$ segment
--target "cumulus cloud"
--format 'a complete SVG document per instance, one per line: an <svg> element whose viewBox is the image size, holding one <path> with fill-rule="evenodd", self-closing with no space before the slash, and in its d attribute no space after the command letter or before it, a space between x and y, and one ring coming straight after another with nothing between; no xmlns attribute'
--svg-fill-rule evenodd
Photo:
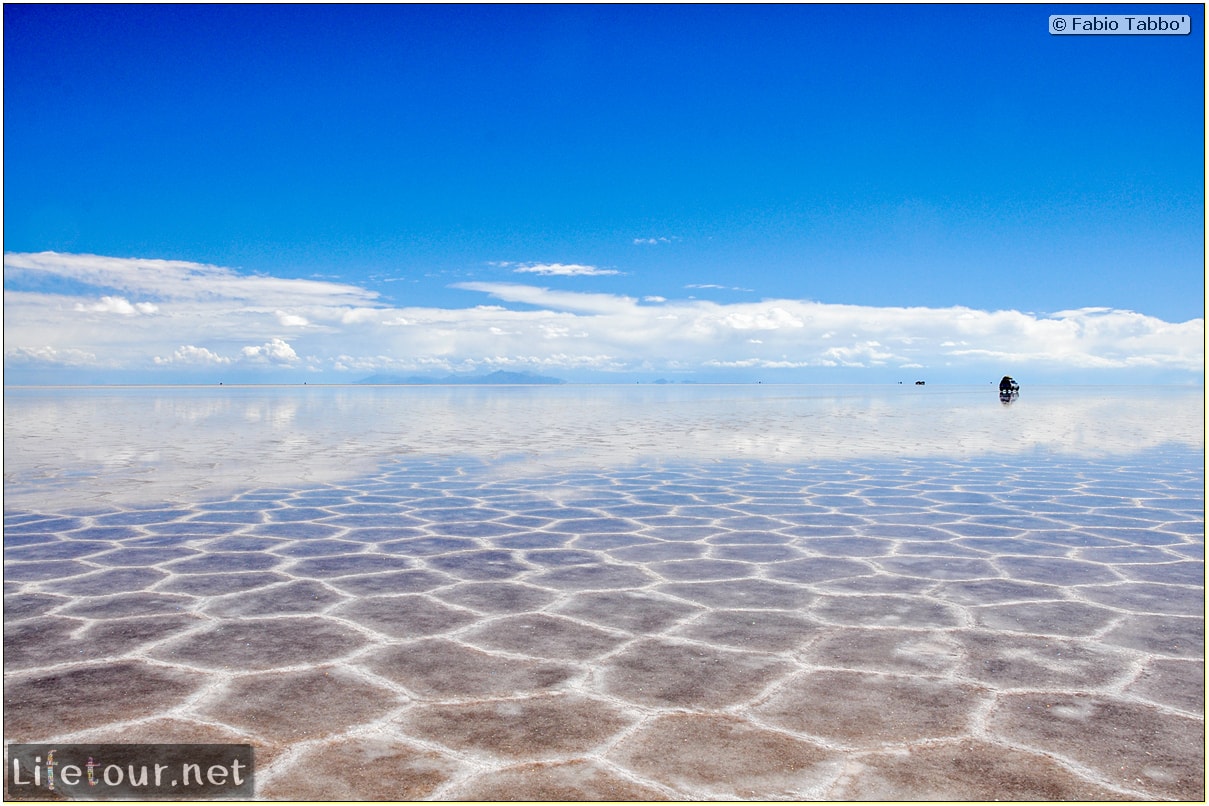
<svg viewBox="0 0 1209 806"><path fill-rule="evenodd" d="M576 264L522 264L513 270L514 273L527 273L551 276L593 276L616 275L621 273L617 270L597 268L593 266Z"/></svg>
<svg viewBox="0 0 1209 806"><path fill-rule="evenodd" d="M365 289L324 281L244 275L228 269L192 263L46 254L5 256L14 278L40 274L63 278L74 288L98 284L92 297L23 290L20 282L5 284L5 360L21 366L107 365L135 369L233 364L257 371L279 368L321 369L340 381L350 373L456 371L507 368L604 372L835 368L886 370L941 368L997 375L1008 365L1018 377L1025 367L1106 371L1159 370L1201 375L1204 365L1204 319L1173 323L1130 311L1091 307L1042 314L961 307L869 307L784 298L735 303L566 291L519 283L465 282L454 287L483 296L466 307L389 306ZM216 288L205 289L202 277L219 280Z"/></svg>
<svg viewBox="0 0 1209 806"><path fill-rule="evenodd" d="M241 354L244 360L259 363L284 364L292 364L298 361L299 357L291 346L282 339L276 338L258 346L246 346L242 348Z"/></svg>
<svg viewBox="0 0 1209 806"><path fill-rule="evenodd" d="M217 354L208 349L191 345L185 345L180 347L169 357L154 356L154 363L158 365L167 365L172 364L188 366L203 366L226 365L231 363L231 359Z"/></svg>
<svg viewBox="0 0 1209 806"><path fill-rule="evenodd" d="M73 348L57 348L47 345L34 347L18 346L5 349L5 361L20 364L41 364L68 367L74 367L93 366L98 364L96 354Z"/></svg>

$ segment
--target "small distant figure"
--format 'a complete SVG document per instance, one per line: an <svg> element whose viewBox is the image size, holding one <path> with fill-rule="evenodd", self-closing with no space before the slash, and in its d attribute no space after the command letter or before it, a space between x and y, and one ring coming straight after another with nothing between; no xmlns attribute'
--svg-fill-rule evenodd
<svg viewBox="0 0 1209 806"><path fill-rule="evenodd" d="M917 380L916 382L915 380L915 385L921 385L919 386L925 385L925 381L923 380Z"/></svg>

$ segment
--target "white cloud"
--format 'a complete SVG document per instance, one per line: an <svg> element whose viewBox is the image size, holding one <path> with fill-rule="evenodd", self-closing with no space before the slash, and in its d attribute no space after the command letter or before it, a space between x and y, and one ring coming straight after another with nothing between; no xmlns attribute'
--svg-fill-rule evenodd
<svg viewBox="0 0 1209 806"><path fill-rule="evenodd" d="M828 365L856 367L875 366L883 365L896 358L895 354L885 351L877 341L870 341L860 344L855 344L844 347L833 347L823 351L820 355Z"/></svg>
<svg viewBox="0 0 1209 806"><path fill-rule="evenodd" d="M734 286L726 286L718 284L708 283L700 284L687 284L683 287L690 289L707 289L725 290L745 292L750 292L754 289Z"/></svg>
<svg viewBox="0 0 1209 806"><path fill-rule="evenodd" d="M602 269L592 266L576 264L523 264L512 270L516 273L529 273L550 276L593 276L616 275L621 272L610 269ZM504 263L499 265L512 265Z"/></svg>
<svg viewBox="0 0 1209 806"><path fill-rule="evenodd" d="M97 356L93 353L71 348L57 348L46 345L35 347L29 347L19 346L5 349L5 361L20 364L43 364L67 367L97 366Z"/></svg>
<svg viewBox="0 0 1209 806"><path fill-rule="evenodd" d="M754 329L761 330L775 330L783 328L802 328L806 324L803 320L791 314L781 307L773 307L752 311L743 311L726 314L723 318L723 323L732 328L742 330Z"/></svg>
<svg viewBox="0 0 1209 806"><path fill-rule="evenodd" d="M260 346L245 346L241 352L243 359L257 363L290 364L298 361L299 357L291 346L282 339L275 338Z"/></svg>
<svg viewBox="0 0 1209 806"><path fill-rule="evenodd" d="M661 237L633 238L633 245L654 245L670 243L680 239L677 237Z"/></svg>
<svg viewBox="0 0 1209 806"><path fill-rule="evenodd" d="M240 275L232 270L197 264L46 254L5 256L12 281L5 286L5 358L15 366L115 366L133 370L230 364L260 369L316 366L343 380L349 373L455 371L507 367L538 370L675 371L684 374L696 369L842 367L922 370L941 367L998 376L1006 365L1018 377L1029 367L1057 371L1082 368L1106 371L1159 370L1201 375L1204 367L1204 319L1173 324L1135 312L1092 307L1066 310L1049 315L958 307L871 307L786 299L734 303L566 291L516 283L466 282L455 287L487 296L461 308L388 306L364 288L324 281ZM41 274L98 287L93 297L20 290L22 278ZM145 300L156 308L143 310L129 299ZM220 281L207 289L202 277Z"/></svg>
<svg viewBox="0 0 1209 806"><path fill-rule="evenodd" d="M548 307L558 310L579 311L593 313L616 313L630 310L635 307L636 302L633 298L609 294L561 291L518 284L500 283L467 282L455 284L456 288L483 292L508 302L517 302Z"/></svg>
<svg viewBox="0 0 1209 806"><path fill-rule="evenodd" d="M180 346L171 356L165 358L157 356L153 359L155 364L160 365L210 366L217 365L226 365L231 363L231 359L217 354L208 349L191 345Z"/></svg>
<svg viewBox="0 0 1209 806"><path fill-rule="evenodd" d="M378 297L377 293L354 286L325 281L241 274L227 268L181 261L68 254L45 252L5 255L5 270L10 279L19 279L26 274L61 277L99 288L118 290L130 295L149 297L161 302L173 300L231 300L252 301L273 300L277 307L294 307L315 304L341 305L372 304Z"/></svg>
<svg viewBox="0 0 1209 806"><path fill-rule="evenodd" d="M379 308L348 308L341 311L339 319L340 323L346 325L351 325L375 322L380 320L387 311Z"/></svg>
<svg viewBox="0 0 1209 806"><path fill-rule="evenodd" d="M75 303L74 310L78 312L88 312L111 313L127 316L133 316L141 314L148 315L156 313L159 307L153 303L147 302L131 303L123 297L103 296L98 302L89 304L81 303Z"/></svg>

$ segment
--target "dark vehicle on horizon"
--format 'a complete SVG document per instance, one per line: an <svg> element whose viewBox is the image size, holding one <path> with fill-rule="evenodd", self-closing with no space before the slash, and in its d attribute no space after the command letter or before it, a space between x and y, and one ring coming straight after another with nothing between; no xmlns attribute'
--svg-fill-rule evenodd
<svg viewBox="0 0 1209 806"><path fill-rule="evenodd" d="M1001 401L1006 404L1018 397L1020 388L1019 384L1009 376L1004 375L999 384L999 397Z"/></svg>

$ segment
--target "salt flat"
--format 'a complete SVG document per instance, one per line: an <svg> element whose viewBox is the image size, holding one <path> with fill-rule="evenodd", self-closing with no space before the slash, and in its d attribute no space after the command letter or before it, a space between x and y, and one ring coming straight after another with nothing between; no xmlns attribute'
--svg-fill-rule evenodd
<svg viewBox="0 0 1209 806"><path fill-rule="evenodd" d="M266 799L622 799L1063 800L1204 799L1204 394L1198 389L1029 388L1013 405L1001 405L992 388L786 387L235 388L5 390L5 739L9 742L236 742L256 745L258 797Z"/></svg>

